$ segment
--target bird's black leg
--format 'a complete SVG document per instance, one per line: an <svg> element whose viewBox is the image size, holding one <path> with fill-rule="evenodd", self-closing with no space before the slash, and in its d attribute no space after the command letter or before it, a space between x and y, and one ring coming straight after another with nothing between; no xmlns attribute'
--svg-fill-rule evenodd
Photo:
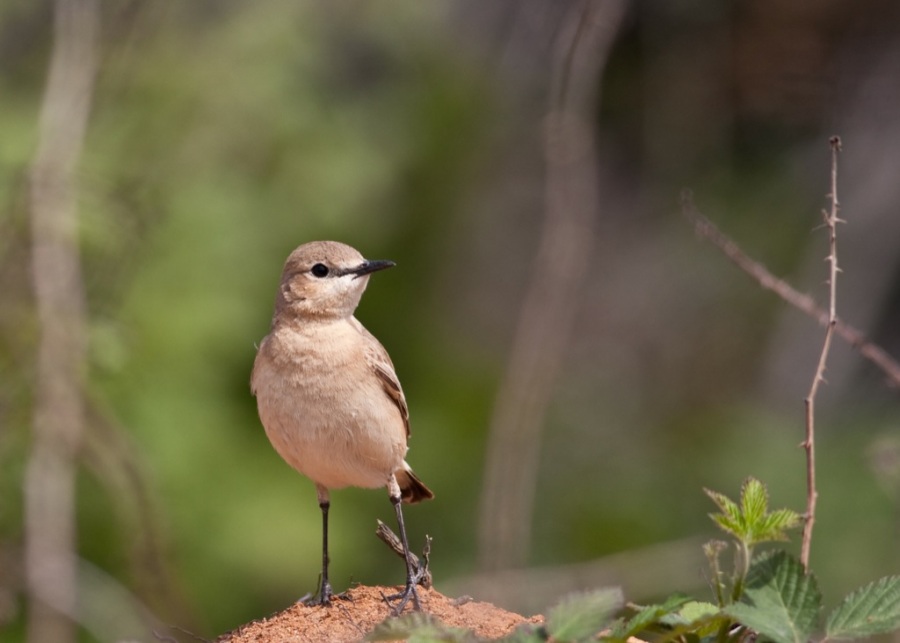
<svg viewBox="0 0 900 643"><path fill-rule="evenodd" d="M406 584L403 592L387 597L390 600L398 600L396 604L391 606L395 615L399 615L411 599L415 610L421 611L421 604L417 593L416 586L421 576L415 573L410 553L401 506L401 496L396 481L392 480L394 484L388 486L391 492L390 499L395 509L406 566ZM392 493L396 489L396 494Z"/></svg>
<svg viewBox="0 0 900 643"><path fill-rule="evenodd" d="M330 604L333 592L328 577L329 560L328 547L328 513L331 503L327 501L320 504L323 520L323 547L322 570L321 584L319 594L321 604L326 605Z"/></svg>
<svg viewBox="0 0 900 643"><path fill-rule="evenodd" d="M318 597L313 597L304 602L308 605L330 605L333 593L328 576L329 559L328 550L328 513L330 506L329 495L327 489L317 486L317 492L319 500L319 505L322 512L323 527L322 568L321 578Z"/></svg>

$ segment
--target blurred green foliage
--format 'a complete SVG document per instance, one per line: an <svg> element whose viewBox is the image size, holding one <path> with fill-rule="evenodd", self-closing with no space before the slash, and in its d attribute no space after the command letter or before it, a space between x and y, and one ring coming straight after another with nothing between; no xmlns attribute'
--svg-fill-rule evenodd
<svg viewBox="0 0 900 643"><path fill-rule="evenodd" d="M165 620L211 636L280 608L315 588L319 564L320 516L312 486L279 459L264 437L247 384L257 342L266 334L282 261L300 242L329 237L357 246L367 257L395 259L399 269L374 277L357 315L390 351L409 400L414 429L409 460L438 497L406 515L413 544L432 534L436 581L473 571L482 446L540 219L540 159L525 164L523 184L507 184L501 165L537 149L541 91L502 80L475 45L450 27L447 7L413 2L287 3L263 0L254 3L105 3L101 66L89 133L78 174L83 263L90 313L90 432L79 490L80 555L130 588ZM782 308L707 249L699 249L674 214L677 190L686 179L779 274L797 268L815 222L815 196L796 187L783 157L806 133L706 150L671 172L683 148L662 159L639 147L641 73L647 54L629 30L613 59L599 134L624 173L644 171L640 197L603 220L604 270L585 297L587 311L598 296L604 310L579 330L549 418L537 502L533 564L564 564L708 530L702 487L731 488L749 474L767 480L776 505L802 507L801 390L794 409L766 408L754 397L763 349ZM19 1L0 6L0 498L0 542L6 559L17 561L22 543L21 480L28 444L36 328L29 287L26 170L31 156L51 37L49 4ZM820 516L813 548L816 570L838 592L896 568L897 499L882 491L865 458L871 439L888 426L897 400L873 401L861 395L831 413L820 443ZM377 491L347 490L333 494L332 580L337 590L351 583L386 584L402 581L403 567L373 536L376 517L391 518L387 495ZM0 613L0 629L19 639L25 599L0 580L9 601ZM755 215L773 205L792 216L777 216L778 235ZM641 259L640 242L658 243ZM682 589L703 585L698 573ZM493 182L507 189L487 198ZM539 196L523 209L529 189Z"/></svg>

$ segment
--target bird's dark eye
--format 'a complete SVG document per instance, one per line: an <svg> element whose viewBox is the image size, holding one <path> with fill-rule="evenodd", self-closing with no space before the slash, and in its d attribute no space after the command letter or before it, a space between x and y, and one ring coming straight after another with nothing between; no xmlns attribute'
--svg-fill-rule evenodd
<svg viewBox="0 0 900 643"><path fill-rule="evenodd" d="M323 278L329 274L329 268L325 265L321 263L316 263L311 269L311 273L315 276L319 278Z"/></svg>

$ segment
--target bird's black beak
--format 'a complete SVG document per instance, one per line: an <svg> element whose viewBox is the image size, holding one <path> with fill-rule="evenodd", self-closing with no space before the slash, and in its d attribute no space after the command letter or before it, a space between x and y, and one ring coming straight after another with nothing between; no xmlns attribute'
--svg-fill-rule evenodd
<svg viewBox="0 0 900 643"><path fill-rule="evenodd" d="M349 273L354 273L356 278L381 270L393 267L396 265L393 261L385 260L369 260L365 261L357 267L346 271Z"/></svg>

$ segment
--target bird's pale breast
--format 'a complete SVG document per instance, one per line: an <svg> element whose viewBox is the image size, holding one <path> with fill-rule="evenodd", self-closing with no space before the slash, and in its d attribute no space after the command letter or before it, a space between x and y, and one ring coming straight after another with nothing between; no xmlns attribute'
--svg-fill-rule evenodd
<svg viewBox="0 0 900 643"><path fill-rule="evenodd" d="M257 399L259 414L270 442L285 461L318 484L332 489L346 486L377 487L385 485L391 474L402 466L406 450L405 426L400 411L384 390L381 382L365 360L365 338L347 319L334 322L293 326L277 326L263 341L256 358L251 383Z"/></svg>

